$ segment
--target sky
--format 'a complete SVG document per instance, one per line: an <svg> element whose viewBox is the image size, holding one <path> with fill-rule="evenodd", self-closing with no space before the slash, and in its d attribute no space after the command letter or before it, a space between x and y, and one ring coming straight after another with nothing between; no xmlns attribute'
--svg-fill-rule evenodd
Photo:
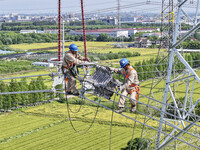
<svg viewBox="0 0 200 150"><path fill-rule="evenodd" d="M16 13L21 14L29 14L38 13L36 14L46 13L53 14L51 13L57 14L58 8L58 0L0 0L0 14ZM130 11L134 12L153 13L160 13L161 11L161 0L120 0L121 11L126 12L130 12ZM103 12L105 13L112 12L116 12L117 8L118 0L83 0L85 13ZM62 13L71 12L76 13L80 13L81 11L81 5L80 0L61 0ZM191 0L188 0L189 7L190 5L189 3ZM174 0L175 4L177 0ZM150 1L150 3L147 2Z"/></svg>
<svg viewBox="0 0 200 150"><path fill-rule="evenodd" d="M0 0L0 13L50 13L57 13L58 0ZM117 7L117 0L83 0L84 2L84 10L87 12L95 12L93 11L100 12L109 12L116 11ZM146 2L148 0L120 0L121 10L122 11L140 11L145 8L145 9L149 9L149 11L155 11L155 9L151 10L151 8L156 7L157 7L160 12L161 5L157 5L153 6L147 5ZM70 12L79 13L81 8L80 0L61 0L62 10L62 12ZM160 3L159 0L156 1Z"/></svg>

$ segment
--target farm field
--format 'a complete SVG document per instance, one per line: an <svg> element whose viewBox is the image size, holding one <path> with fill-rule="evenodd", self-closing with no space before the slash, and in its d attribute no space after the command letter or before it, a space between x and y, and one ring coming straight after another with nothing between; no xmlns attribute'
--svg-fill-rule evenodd
<svg viewBox="0 0 200 150"><path fill-rule="evenodd" d="M26 149L61 149L66 150L77 149L109 149L110 135L110 129L111 111L100 107L95 122L89 131L85 134L79 134L75 132L71 126L70 121L68 118L67 108L66 104L55 102L35 107L25 108L18 110L9 114L4 114L0 115L0 126L6 126L6 128L0 128L0 149L17 149L21 150ZM111 149L119 150L127 146L127 142L131 139L134 125L134 121L121 116L121 115L114 113L114 117L112 131ZM151 49L133 48L123 49L113 48L113 42L87 42L88 52L107 53L111 51L114 53L131 51L129 52L139 52L142 56L132 57L128 58L133 65L136 62L156 57L158 49ZM85 105L83 105L79 113L71 114L71 119L75 129L81 132L83 132L89 128L94 118L97 107L90 102L86 101ZM33 49L50 47L58 45L56 43L40 43L36 44L27 44L11 45L12 48L24 50L29 48ZM165 80L162 80L153 90L156 99L162 102L163 98L163 90L165 87ZM51 73L48 68L40 71L23 72L12 75L6 75L6 77L25 76L44 74L48 74ZM140 82L141 89L140 94L149 96L152 82L152 79ZM183 98L186 89L186 85L177 83L176 92L176 97ZM104 65L119 67L119 59L115 59L111 60L99 61L99 64ZM134 134L134 138L141 137L141 134L143 126L137 122ZM200 86L199 84L195 84L193 104L199 99L199 92ZM52 83L51 76L44 76L45 84L50 90ZM146 123L151 127L158 128L159 123L155 120L151 119ZM145 105L138 103L137 110L144 113L147 108ZM161 103L150 100L149 104L159 109L161 107ZM137 114L137 121L144 122L145 115ZM140 96L139 101L145 104L148 104L148 98ZM70 104L70 108L74 111L76 111L81 107L78 105ZM111 106L112 104L109 100L102 99L101 103L107 105ZM135 118L136 114L134 114L127 111L122 114ZM79 47L80 51L83 51L83 42L75 42ZM177 149L185 150L189 148L183 145ZM156 134L156 130L149 130L153 135ZM88 95L88 98L94 99L95 95ZM130 102L126 101L126 105L130 107ZM200 70L196 72L200 77ZM172 130L172 128L167 128L168 132ZM119 96L116 97L116 103L119 99ZM151 136L147 134L146 138L150 138ZM79 89L81 85L77 83ZM154 118L159 119L158 115ZM28 82L32 80L29 77ZM193 89L191 85L189 89ZM10 80L5 81L10 83ZM194 81L190 80L191 84ZM115 99L113 95L112 100ZM154 112L156 110L150 109ZM16 80L20 82L20 79ZM71 42L66 44L71 44Z"/></svg>
<svg viewBox="0 0 200 150"><path fill-rule="evenodd" d="M95 121L93 125L87 133L83 134L79 134L74 131L72 127L68 118L67 112L67 108L66 104L62 104L57 102L52 103L43 105L29 108L25 108L21 110L16 111L9 114L5 114L0 116L0 126L5 128L1 128L0 143L0 149L12 150L15 149L19 150L32 149L53 149L66 150L76 149L100 149L102 150L109 149L110 137L110 127L111 111L105 109L100 107ZM114 113L111 138L111 148L114 149L119 150L122 148L126 147L128 141L132 138L134 123L135 122L122 116L118 114ZM77 131L82 132L86 131L90 126L94 118L97 108L91 106L83 105L79 113L74 114L70 113L71 115L71 120L74 127ZM134 134L134 138L141 136L143 125L136 123ZM158 121L152 120L147 123L156 129L158 126ZM143 123L144 116L137 114L137 120ZM79 106L70 104L70 108L74 111L78 110ZM122 114L124 114L130 117L135 118L135 114L126 112ZM150 130L152 134L145 138L151 138L151 135L156 134L155 130ZM188 149L183 147L182 149L184 150Z"/></svg>
<svg viewBox="0 0 200 150"><path fill-rule="evenodd" d="M155 58L157 54L158 50L159 49L143 48L114 48L113 46L114 42L87 42L87 50L88 52L99 53L105 53L105 54L110 52L114 53L123 52L131 52L131 53L135 52L139 52L141 55L142 56L132 57L127 58L130 60L131 64L133 64L139 61L148 60L151 58ZM31 49L35 49L44 48L53 47L57 46L57 43L36 43L32 44L20 44L10 45L10 47L19 51L23 51ZM119 61L121 58L117 59L116 59L101 61L99 61L99 63L105 65L109 65L111 64L116 67L119 67ZM69 45L73 43L76 43L79 48L80 52L83 52L84 50L84 43L79 41L80 42L69 42L65 43L65 46ZM57 51L57 49L53 50L48 50L51 51ZM65 48L65 51L69 49ZM164 51L164 50L165 49L161 50Z"/></svg>
<svg viewBox="0 0 200 150"><path fill-rule="evenodd" d="M54 102L54 103L27 109L22 112L15 112L11 114L3 116L0 116L0 126L7 124L6 130L1 130L2 135L0 137L1 140L0 145L0 149L65 149L109 149L110 120L111 112L102 108L100 108L97 116L97 120L94 124L92 128L85 134L78 134L73 130L67 117L67 108L65 104L61 104ZM113 121L115 125L113 125L112 132L112 149L118 149L126 147L127 142L131 139L134 121L129 120L125 119L117 114L115 114ZM95 107L89 107L87 106L82 108L77 117L77 120L74 116L72 121L76 129L80 131L85 131L89 126L91 124L90 120L94 117ZM134 133L140 133L141 129L138 125ZM70 105L72 109L76 109L74 105ZM141 134L135 134L135 137L139 137ZM86 122L78 119L79 118L86 120ZM140 116L142 121L143 117ZM86 113L82 112L86 110ZM120 140L121 142L117 141Z"/></svg>

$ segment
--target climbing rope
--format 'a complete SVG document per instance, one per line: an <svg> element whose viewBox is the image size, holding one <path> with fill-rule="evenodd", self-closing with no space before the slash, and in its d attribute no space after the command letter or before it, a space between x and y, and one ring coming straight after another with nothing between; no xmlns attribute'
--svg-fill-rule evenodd
<svg viewBox="0 0 200 150"><path fill-rule="evenodd" d="M112 136L111 138L112 134L112 125L114 113L114 111L113 111L112 112L111 118L110 131L110 137L109 150L111 150L111 144ZM115 101L117 93L119 92L119 88L118 88L115 94L113 102L113 109L114 110Z"/></svg>
<svg viewBox="0 0 200 150"><path fill-rule="evenodd" d="M136 124L137 116L137 109L136 111L135 118L133 130L132 134L131 143L130 150L133 150L131 149L133 145L133 139L135 131Z"/></svg>
<svg viewBox="0 0 200 150"><path fill-rule="evenodd" d="M85 100L82 96L80 106L78 110L76 111L71 111L73 110L69 107L70 112L75 113L81 112L80 111ZM65 84L65 96L67 94L68 95L66 90L68 89L66 89L68 80L66 82L67 75L66 77L66 73L64 76ZM87 75L87 71L84 75L83 80L82 84L83 83L82 87L84 87L84 83L86 82L84 82Z"/></svg>
<svg viewBox="0 0 200 150"><path fill-rule="evenodd" d="M98 113L99 107L99 106L98 104L97 109L94 117L92 122L89 127L89 128L82 132L81 132L77 130L76 129L73 124L71 119L70 112L71 110L70 109L68 100L67 95L66 83L68 82L68 79L65 75L65 94L67 106L68 116L70 123L75 132L80 133L78 134L83 134L90 130L92 126L93 125L95 120ZM99 104L101 102L101 99L99 99ZM84 99L83 97L82 99ZM80 107L81 109L81 106ZM80 109L79 110L80 112Z"/></svg>
<svg viewBox="0 0 200 150"><path fill-rule="evenodd" d="M92 122L89 127L89 128L82 132L81 132L77 130L76 129L73 124L71 118L69 110L69 104L67 99L66 97L67 106L68 110L67 108L68 112L68 117L71 125L75 132L80 133L78 134L83 134L90 130L93 125L95 120L98 113L99 106L98 104L97 109L94 117ZM99 99L99 103L101 100L102 99Z"/></svg>

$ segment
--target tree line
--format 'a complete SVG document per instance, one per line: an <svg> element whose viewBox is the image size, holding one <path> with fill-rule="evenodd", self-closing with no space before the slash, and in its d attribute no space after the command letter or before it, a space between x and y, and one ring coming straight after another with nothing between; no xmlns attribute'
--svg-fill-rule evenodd
<svg viewBox="0 0 200 150"><path fill-rule="evenodd" d="M13 109L18 107L39 102L49 99L53 97L53 94L51 93L26 93L22 94L16 94L0 95L0 109L4 109L7 110L13 108ZM38 77L36 80L32 80L29 84L26 79L26 78L21 79L20 83L13 79L11 81L9 84L6 82L0 81L0 92L10 92L25 91L42 90L46 90L47 88L44 83L42 77Z"/></svg>
<svg viewBox="0 0 200 150"><path fill-rule="evenodd" d="M4 31L16 31L31 29L39 30L48 29L58 29L58 23L55 21L33 21L35 22L29 21L31 22L20 22L2 23L0 26L1 30ZM86 29L90 30L93 29L117 28L117 25L112 25L106 22L102 22L101 20L87 20L85 21L86 27ZM137 22L133 23L123 23L121 27L124 28L161 28L161 24L159 23L144 23ZM78 30L82 29L82 21L72 21L70 22L65 24L65 30ZM187 24L183 23L180 25L182 26L182 30L187 30L191 28L191 26Z"/></svg>
<svg viewBox="0 0 200 150"><path fill-rule="evenodd" d="M140 61L135 63L134 66L134 67L138 73L138 77L140 81L149 79L155 77L153 76L158 77L163 75L166 74L166 70L168 66L167 62L164 60L156 60L156 58L150 58L152 59ZM200 66L200 60L199 62L200 54L200 53L189 53L191 54L187 54L184 56L186 61L188 62L191 67L196 68ZM175 57L174 62L175 68L177 72L182 72L185 67L180 61L179 59ZM157 67L160 72L155 72L155 68L157 64ZM157 63L158 62L160 63Z"/></svg>
<svg viewBox="0 0 200 150"><path fill-rule="evenodd" d="M150 59L137 62L133 65L134 69L137 71L138 75L138 79L141 81L142 81L150 79L154 77L158 77L162 76L166 73L168 65L168 63L164 60L156 60L156 58L152 58ZM199 57L200 59L200 53L189 53L191 54L187 54L184 56L186 61L188 62L191 67L195 68L200 67L200 62ZM180 73L181 72L182 72L184 68L185 70L185 66L181 63L179 59L175 57L174 61L176 72ZM125 80L124 79L123 76L117 76L117 78L121 81ZM158 71L156 70L155 69L156 66L158 69Z"/></svg>
<svg viewBox="0 0 200 150"><path fill-rule="evenodd" d="M0 60L0 74L5 74L17 72L31 70L40 70L45 68L42 66L35 66L31 65L31 62L29 61L18 61L20 60L16 61L14 60L10 61Z"/></svg>
<svg viewBox="0 0 200 150"><path fill-rule="evenodd" d="M138 52L132 52L132 53L128 51L124 52L112 53L112 51L109 51L111 52L104 54L106 53L98 53L88 52L88 55L91 61L104 60L109 60L123 58L134 57L142 55Z"/></svg>
<svg viewBox="0 0 200 150"><path fill-rule="evenodd" d="M55 42L58 40L58 36L57 34L43 33L31 33L23 34L12 32L1 32L0 35L0 47L1 49L5 49L5 45L17 44L24 43L44 43ZM103 42L116 41L133 42L135 39L135 37L136 36L140 36L139 37L144 33L136 33L136 35L134 36L134 35L127 38L123 37L120 37L116 38L112 37L107 34L103 33L101 33L98 37L91 35L86 35L87 41L96 41ZM183 42L182 45L184 49L200 49L200 42L198 41L191 41L190 40ZM83 41L83 36L81 35L70 35L66 33L65 34L65 40L79 41ZM152 37L148 38L151 40L155 40L153 35ZM198 39L198 35L197 33L195 37L197 37ZM199 38L200 39L200 36Z"/></svg>
<svg viewBox="0 0 200 150"><path fill-rule="evenodd" d="M0 27L2 31L12 31L19 32L21 30L28 30L32 29L36 30L53 29L58 29L58 23L54 21L37 21L35 22L22 22L2 23ZM112 25L110 25L107 23L102 22L98 20L94 20L90 21L86 21L86 29L95 29L112 28L116 28L116 26ZM81 30L82 28L82 21L74 21L65 24L65 30Z"/></svg>
<svg viewBox="0 0 200 150"><path fill-rule="evenodd" d="M0 47L1 49L5 49L7 47L3 45L7 45L24 43L46 43L55 42L58 40L58 36L57 34L43 33L31 33L23 34L12 32L1 32L0 35ZM118 39L108 36L108 34L106 34L102 33L97 37L90 35L86 35L87 41L121 41L122 39ZM65 40L79 41L83 41L83 36L81 35L68 35L66 32L65 34ZM123 39L124 42L133 41L133 37L129 37L131 38L123 38Z"/></svg>

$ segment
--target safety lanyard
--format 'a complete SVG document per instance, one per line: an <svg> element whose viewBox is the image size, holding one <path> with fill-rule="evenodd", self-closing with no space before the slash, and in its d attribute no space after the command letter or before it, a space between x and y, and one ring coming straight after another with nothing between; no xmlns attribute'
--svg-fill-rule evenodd
<svg viewBox="0 0 200 150"><path fill-rule="evenodd" d="M124 71L123 76L127 78L128 78L130 74L131 71L136 69L132 68L126 76L126 73Z"/></svg>

